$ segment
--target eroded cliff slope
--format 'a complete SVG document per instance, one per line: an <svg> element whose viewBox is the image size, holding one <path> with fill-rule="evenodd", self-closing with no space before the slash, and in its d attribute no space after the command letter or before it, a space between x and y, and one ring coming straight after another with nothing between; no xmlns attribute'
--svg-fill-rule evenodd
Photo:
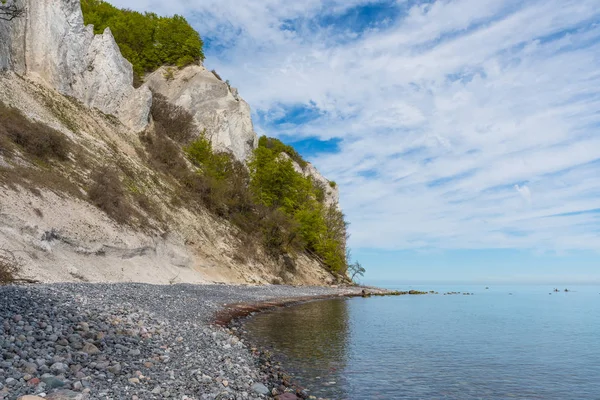
<svg viewBox="0 0 600 400"><path fill-rule="evenodd" d="M303 253L283 258L267 254L262 246L231 223L186 198L181 183L159 168L149 151L148 138L157 134L151 113L152 89L193 113L198 134L205 129L216 149L230 152L239 160L246 160L257 144L248 106L236 93L201 66L191 66L176 72L177 76L190 78L168 82L164 70L159 70L139 89L132 87L132 65L123 58L109 30L100 35L84 25L78 0L17 0L26 11L23 17L10 22L0 20L0 181L0 248L10 250L22 261L25 276L44 281L135 281L159 283L176 282L212 282L320 284L333 282L334 278L318 260ZM116 207L118 212L106 213Z"/></svg>

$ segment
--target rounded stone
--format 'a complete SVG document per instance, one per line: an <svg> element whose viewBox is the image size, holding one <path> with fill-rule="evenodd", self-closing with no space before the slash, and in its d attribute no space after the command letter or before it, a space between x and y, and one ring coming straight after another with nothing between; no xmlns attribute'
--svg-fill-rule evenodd
<svg viewBox="0 0 600 400"><path fill-rule="evenodd" d="M269 394L269 390L264 384L260 383L256 382L258 383L254 383L251 388L252 388L253 391L258 394L265 395Z"/></svg>

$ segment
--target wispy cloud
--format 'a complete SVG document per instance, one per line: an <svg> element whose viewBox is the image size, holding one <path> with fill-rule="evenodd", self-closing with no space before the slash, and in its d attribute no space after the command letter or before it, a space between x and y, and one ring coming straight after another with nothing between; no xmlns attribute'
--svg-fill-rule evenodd
<svg viewBox="0 0 600 400"><path fill-rule="evenodd" d="M324 140L335 138L338 152L318 153L312 159L322 172L340 184L342 205L351 222L352 246L393 249L428 248L516 248L545 250L600 249L600 213L592 211L600 209L600 8L597 0L506 1L502 0L374 1L309 0L295 3L282 0L243 1L225 0L188 1L117 0L118 5L167 13L184 12L208 42L208 64L232 81L256 112L257 131L299 140L314 137Z"/></svg>

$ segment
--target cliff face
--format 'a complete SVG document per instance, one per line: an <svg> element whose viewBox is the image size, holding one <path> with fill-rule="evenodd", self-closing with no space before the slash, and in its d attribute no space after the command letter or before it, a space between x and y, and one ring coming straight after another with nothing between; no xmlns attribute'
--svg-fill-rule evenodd
<svg viewBox="0 0 600 400"><path fill-rule="evenodd" d="M292 265L286 265L266 255L258 243L249 243L236 227L206 211L181 202L173 203L179 187L147 161L140 137L113 117L91 108L48 87L22 78L11 72L0 73L0 103L19 110L30 119L52 127L69 138L71 150L67 161L40 163L22 151L4 151L2 140L3 120L0 116L0 249L12 250L23 262L25 276L47 282L78 281L107 282L133 281L164 284L173 283L279 283L320 285L334 282L332 275L317 262L305 255L299 254ZM88 194L94 172L105 165L116 166L127 172L126 176L122 173L125 195L132 203L132 211L139 215L137 226L117 222L90 202ZM132 200L142 194L146 208Z"/></svg>
<svg viewBox="0 0 600 400"><path fill-rule="evenodd" d="M12 71L48 85L63 94L74 97L90 107L97 108L105 113L117 116L126 126L135 131L142 131L148 123L151 103L151 92L146 88L134 89L132 85L133 81L133 71L130 63L123 58L108 28L102 35L94 35L91 26L84 26L79 0L17 0L17 4L26 10L25 16L10 22L0 21L0 69Z"/></svg>
<svg viewBox="0 0 600 400"><path fill-rule="evenodd" d="M173 202L178 189L176 184L151 164L138 134L141 130L154 131L150 113L153 89L192 113L200 130L205 128L216 150L231 151L239 161L245 161L258 144L248 104L231 88L202 66L190 66L181 70L162 68L150 75L142 87L134 89L131 64L122 57L109 29L101 35L94 35L91 27L84 26L79 0L15 0L26 9L26 15L11 22L0 21L0 104L19 111L28 119L53 128L68 138L70 151L65 160L40 163L17 146L3 148L2 122L0 117L0 249L17 250L27 276L49 282L81 280L100 281L138 281L154 283L199 282L323 284L333 282L333 276L314 259L300 253L292 263L282 263L267 256L258 244L247 242L236 227L206 211ZM131 201L137 226L116 222L91 203L88 195L94 171L105 165L117 167L122 173L126 191L124 196ZM328 182L310 165L303 171L325 185L328 204L337 204L337 191L327 186ZM145 202L134 203L141 194Z"/></svg>
<svg viewBox="0 0 600 400"><path fill-rule="evenodd" d="M258 144L258 138L253 128L250 107L238 94L236 90L230 87L203 66L192 65L180 70L172 68L163 67L146 77L144 85L154 91L163 95L170 101L182 107L192 113L200 129L205 129L214 149L222 151L229 151L240 161L244 162L251 154Z"/></svg>
<svg viewBox="0 0 600 400"><path fill-rule="evenodd" d="M175 68L163 67L146 77L144 85L154 92L164 95L169 101L182 107L194 115L195 120L200 130L205 129L214 149L221 151L229 151L240 161L246 161L258 144L258 137L253 128L250 106L242 99L236 88L232 88L203 66L192 65L180 70ZM324 188L326 204L338 207L339 193L338 188L322 175L310 162L303 169L298 163L292 162L296 171L312 179ZM285 153L280 156L290 158Z"/></svg>

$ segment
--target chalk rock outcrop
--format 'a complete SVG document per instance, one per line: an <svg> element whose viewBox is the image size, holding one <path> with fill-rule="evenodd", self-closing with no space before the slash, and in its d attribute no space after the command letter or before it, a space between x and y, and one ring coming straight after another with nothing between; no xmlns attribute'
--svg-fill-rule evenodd
<svg viewBox="0 0 600 400"><path fill-rule="evenodd" d="M156 92L165 96L169 101L182 107L192 113L200 129L205 129L214 149L222 151L229 151L240 161L245 161L257 146L258 138L253 128L250 107L238 94L236 90L218 78L204 67L197 65L192 65L180 70L174 68L162 67L145 78L145 86Z"/></svg>
<svg viewBox="0 0 600 400"><path fill-rule="evenodd" d="M13 0L27 11L23 17L10 21L0 21L0 70L10 70L53 87L61 93L76 98L88 106L97 108L105 113L114 115L132 130L139 131L145 128L148 123L152 97L148 88L135 89L132 85L133 81L133 72L131 64L123 57L109 29L106 29L102 35L94 35L92 26L84 26L83 18L79 0Z"/></svg>
<svg viewBox="0 0 600 400"><path fill-rule="evenodd" d="M325 204L329 206L334 206L339 208L339 190L337 185L332 181L330 181L321 175L321 173L310 163L308 163L301 172L306 176L310 176L314 181L319 183L324 189L325 195Z"/></svg>

